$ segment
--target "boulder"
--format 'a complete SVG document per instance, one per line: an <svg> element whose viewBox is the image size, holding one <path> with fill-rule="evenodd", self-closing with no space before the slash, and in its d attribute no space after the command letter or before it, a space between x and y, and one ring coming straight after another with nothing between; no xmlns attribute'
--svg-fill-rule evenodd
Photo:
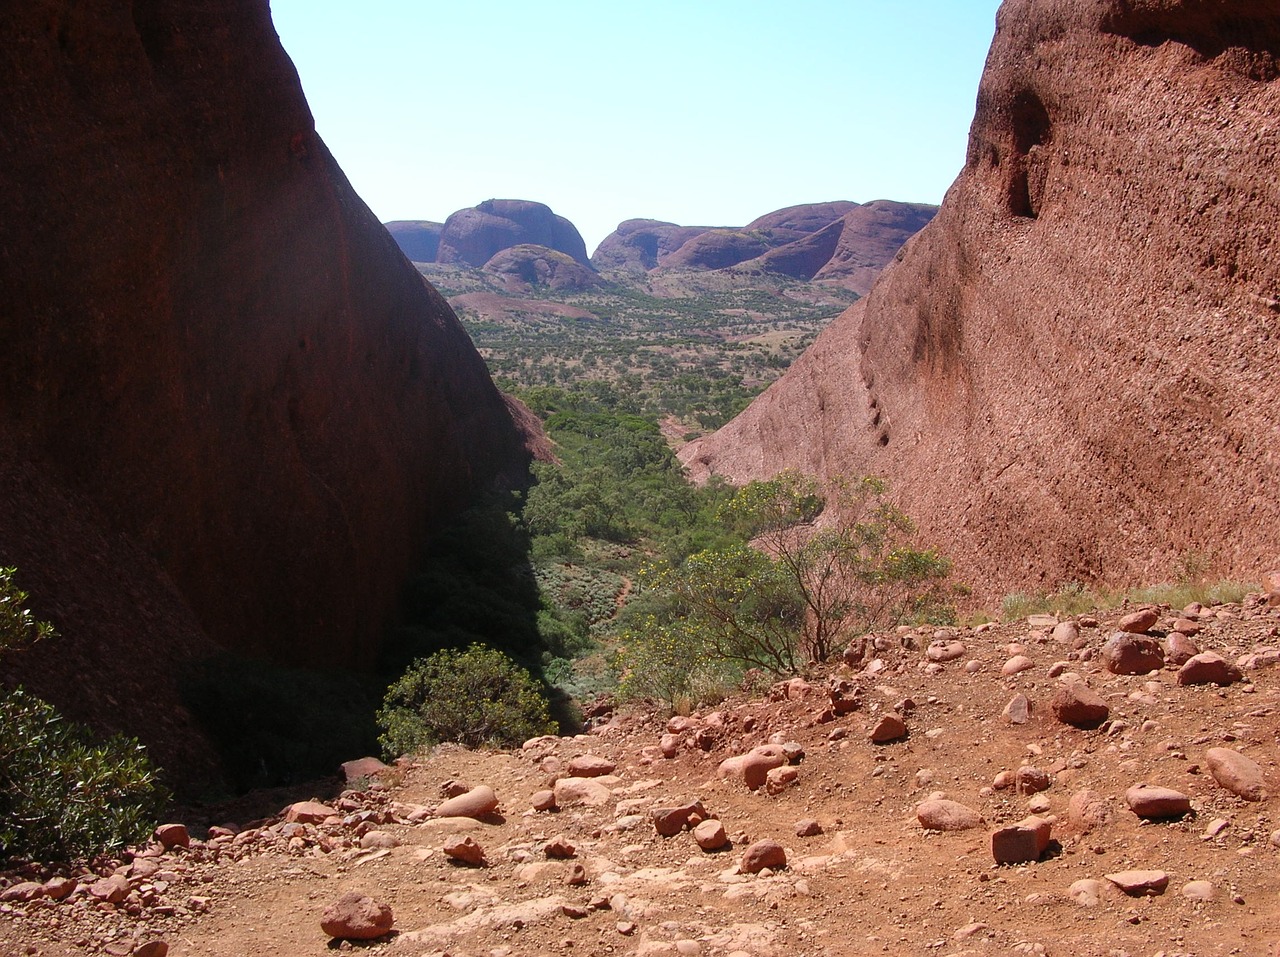
<svg viewBox="0 0 1280 957"><path fill-rule="evenodd" d="M711 852L723 849L729 844L729 839L722 823L717 820L704 820L695 827L693 831L694 840L703 851Z"/></svg>
<svg viewBox="0 0 1280 957"><path fill-rule="evenodd" d="M686 804L655 807L650 810L650 817L658 834L665 837L673 836L687 827L693 826L710 817L700 801L696 800Z"/></svg>
<svg viewBox="0 0 1280 957"><path fill-rule="evenodd" d="M1125 893L1131 896L1156 896L1164 893L1169 881L1169 874L1160 870L1127 870L1104 875L1106 879Z"/></svg>
<svg viewBox="0 0 1280 957"><path fill-rule="evenodd" d="M1266 795L1263 769L1250 758L1239 752L1227 748L1215 747L1206 752L1206 763L1214 780L1223 788L1240 798L1253 802L1262 800Z"/></svg>
<svg viewBox="0 0 1280 957"><path fill-rule="evenodd" d="M781 745L764 745L754 748L748 753L726 759L719 764L717 771L718 777L741 780L749 789L756 790L764 786L767 780L767 775L770 770L788 763L786 752Z"/></svg>
<svg viewBox="0 0 1280 957"><path fill-rule="evenodd" d="M371 940L387 935L395 925L391 907L359 892L348 892L326 907L321 918L321 930L332 938L343 940Z"/></svg>
<svg viewBox="0 0 1280 957"><path fill-rule="evenodd" d="M1121 618L1117 626L1118 630L1125 633L1144 634L1158 623L1160 615L1158 610L1153 608L1144 608L1126 615Z"/></svg>
<svg viewBox="0 0 1280 957"><path fill-rule="evenodd" d="M595 779L571 777L556 780L553 787L553 796L556 805L561 808L568 808L581 805L594 807L610 803L614 797L609 787Z"/></svg>
<svg viewBox="0 0 1280 957"><path fill-rule="evenodd" d="M616 763L606 758L592 754L576 756L568 762L567 768L568 774L573 777L588 778L599 777L611 774L616 770Z"/></svg>
<svg viewBox="0 0 1280 957"><path fill-rule="evenodd" d="M907 736L908 730L906 725L902 718L894 714L884 714L878 720L869 734L870 742L877 744L883 744L901 740Z"/></svg>
<svg viewBox="0 0 1280 957"><path fill-rule="evenodd" d="M916 818L925 829L941 831L960 831L981 827L985 821L977 811L962 804L948 799L935 798L924 801L916 806Z"/></svg>
<svg viewBox="0 0 1280 957"><path fill-rule="evenodd" d="M741 861L740 868L743 873L755 874L767 868L773 871L781 870L787 866L787 855L785 849L775 841L767 839L757 841L746 848Z"/></svg>
<svg viewBox="0 0 1280 957"><path fill-rule="evenodd" d="M1240 669L1215 652L1202 652L1191 657L1182 665L1177 674L1178 685L1193 685L1212 684L1225 687L1242 679L1242 673Z"/></svg>
<svg viewBox="0 0 1280 957"><path fill-rule="evenodd" d="M486 785L480 785L460 795L448 799L435 808L434 813L435 817L463 817L477 819L482 819L496 812L499 805L498 799L492 788Z"/></svg>
<svg viewBox="0 0 1280 957"><path fill-rule="evenodd" d="M305 801L295 803L285 808L282 816L287 823L311 824L319 824L331 817L339 817L338 813L334 808L317 801Z"/></svg>
<svg viewBox="0 0 1280 957"><path fill-rule="evenodd" d="M1170 788L1140 784L1127 789L1125 797L1130 809L1139 817L1151 819L1176 818L1186 814L1191 810L1190 798L1185 794Z"/></svg>
<svg viewBox="0 0 1280 957"><path fill-rule="evenodd" d="M1106 669L1114 674L1142 674L1161 669L1164 665L1164 652L1158 639L1125 632L1116 632L1104 645L1101 652L1102 661Z"/></svg>
<svg viewBox="0 0 1280 957"><path fill-rule="evenodd" d="M1051 821L1032 815L1016 824L995 830L991 836L991 847L994 860L996 864L1011 864L1024 863L1038 860L1045 852L1051 840Z"/></svg>
<svg viewBox="0 0 1280 957"><path fill-rule="evenodd" d="M1066 681L1057 691L1051 701L1051 709L1058 721L1086 730L1096 729L1109 718L1109 708L1100 696L1081 681Z"/></svg>

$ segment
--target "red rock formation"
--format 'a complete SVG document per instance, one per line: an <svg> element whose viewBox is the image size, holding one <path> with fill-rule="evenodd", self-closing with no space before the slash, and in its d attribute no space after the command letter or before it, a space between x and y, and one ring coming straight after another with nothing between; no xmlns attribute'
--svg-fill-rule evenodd
<svg viewBox="0 0 1280 957"><path fill-rule="evenodd" d="M620 223L616 230L603 240L592 255L592 263L598 269L626 269L634 271L647 271L652 269L691 238L707 231L709 227L687 227L665 222L645 219L631 219Z"/></svg>
<svg viewBox="0 0 1280 957"><path fill-rule="evenodd" d="M492 199L481 203L476 207L459 210L448 217L441 235L436 262L459 263L480 267L501 251L522 244L536 244L561 252L590 269L584 242L576 228L569 220L555 214L544 204L521 200Z"/></svg>
<svg viewBox="0 0 1280 957"><path fill-rule="evenodd" d="M7 9L0 52L5 118L0 137L0 418L6 468L0 471L0 563L17 565L39 613L53 619L64 636L9 663L46 693L59 656L80 657L54 700L72 706L93 694L109 697L110 723L138 734L182 716L170 710L174 661L212 643L294 664L359 665L370 661L421 538L476 491L524 463L523 435L447 304L420 278L348 184L316 133L295 73L275 35L266 0L141 0L130 5L36 2ZM104 687L128 671L137 686Z"/></svg>
<svg viewBox="0 0 1280 957"><path fill-rule="evenodd" d="M521 244L498 253L483 266L486 271L502 277L510 292L527 292L539 286L568 291L589 289L601 285L602 281L594 270L577 262L565 254L536 244Z"/></svg>
<svg viewBox="0 0 1280 957"><path fill-rule="evenodd" d="M413 262L434 263L437 258L441 233L444 227L442 223L426 221L392 221L384 224L404 254Z"/></svg>
<svg viewBox="0 0 1280 957"><path fill-rule="evenodd" d="M864 295L868 293L881 272L907 240L925 226L938 212L937 206L881 200L876 200L848 212L842 219L842 226L836 246L828 260L812 277L819 280L835 280Z"/></svg>
<svg viewBox="0 0 1280 957"><path fill-rule="evenodd" d="M1275 487L1280 394L1273 377L1280 359L1280 262L1273 247L1280 216L1276 179L1280 122L1280 15L1263 0L1006 0L982 81L966 164L934 222L907 244L868 297L836 321L790 372L725 429L681 454L696 471L749 480L791 465L821 474L869 472L887 476L926 536L958 559L960 574L988 601L1008 591L1077 580L1132 581L1166 577L1180 554L1194 551L1214 559L1217 573L1256 574L1280 552L1280 500Z"/></svg>

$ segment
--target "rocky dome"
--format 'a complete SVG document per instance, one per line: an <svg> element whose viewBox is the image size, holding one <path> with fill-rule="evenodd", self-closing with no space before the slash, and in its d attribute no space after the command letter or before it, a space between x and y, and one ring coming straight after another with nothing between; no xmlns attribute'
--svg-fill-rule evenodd
<svg viewBox="0 0 1280 957"><path fill-rule="evenodd" d="M707 231L708 227L689 227L648 219L631 219L620 223L614 232L605 237L592 255L592 263L599 269L615 268L636 271L647 271L652 269L691 238Z"/></svg>
<svg viewBox="0 0 1280 957"><path fill-rule="evenodd" d="M860 205L849 201L836 201L787 207L761 216L744 226L746 232L763 232L777 240L794 240L814 233L841 219Z"/></svg>
<svg viewBox="0 0 1280 957"><path fill-rule="evenodd" d="M73 713L140 736L176 775L187 769L182 742L192 740L175 689L182 663L217 646L297 665L357 667L371 662L421 541L479 489L525 468L525 434L446 302L423 281L350 186L316 132L295 72L277 39L266 0L229 5L206 0L125 5L20 5L8 11L0 51L0 75L6 76L5 134L0 138L0 286L4 291L0 361L0 503L0 564L16 566L38 616L53 620L62 636L5 659L6 672Z"/></svg>
<svg viewBox="0 0 1280 957"><path fill-rule="evenodd" d="M887 200L877 200L852 209L842 218L839 238L829 258L814 275L814 279L839 281L862 294L868 293L883 269L910 238L926 226L938 211L938 207L926 204L904 203Z"/></svg>
<svg viewBox="0 0 1280 957"><path fill-rule="evenodd" d="M461 263L476 267L482 266L502 250L523 244L537 244L562 253L586 267L591 268L583 239L572 223L543 204L524 200L490 199L474 207L457 211L447 218L440 239L436 261L442 263Z"/></svg>
<svg viewBox="0 0 1280 957"><path fill-rule="evenodd" d="M680 248L666 257L661 264L664 268L710 270L723 269L759 256L771 248L770 243L765 237L734 229L713 229L699 234L685 242Z"/></svg>
<svg viewBox="0 0 1280 957"><path fill-rule="evenodd" d="M413 262L433 263L437 260L440 238L445 224L428 221L392 221L384 224L406 257Z"/></svg>
<svg viewBox="0 0 1280 957"><path fill-rule="evenodd" d="M526 292L536 287L548 287L555 290L574 291L592 288L601 285L601 280L594 270L579 263L564 253L536 244L521 244L499 252L484 265L484 270L504 278L510 292Z"/></svg>
<svg viewBox="0 0 1280 957"><path fill-rule="evenodd" d="M1280 500L1275 493L1275 442L1280 403L1273 376L1280 359L1280 263L1272 249L1280 217L1274 172L1280 151L1280 13L1262 0L1006 0L982 80L966 163L936 218L902 250L868 296L836 321L784 377L720 432L685 449L681 457L700 475L720 473L739 480L771 475L788 465L824 475L870 473L886 476L926 537L957 559L960 575L983 598L1071 581L1120 582L1166 578L1184 555L1208 557L1216 574L1254 575L1280 553Z"/></svg>

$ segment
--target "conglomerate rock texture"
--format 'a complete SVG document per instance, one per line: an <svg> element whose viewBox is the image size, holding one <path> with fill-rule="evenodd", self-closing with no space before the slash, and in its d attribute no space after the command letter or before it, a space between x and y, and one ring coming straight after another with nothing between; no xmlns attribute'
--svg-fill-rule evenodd
<svg viewBox="0 0 1280 957"><path fill-rule="evenodd" d="M0 563L16 565L38 615L52 619L63 635L8 659L8 671L68 710L154 740L160 714L183 721L172 684L179 660L218 647L295 664L357 667L372 660L401 583L424 538L479 489L525 468L526 435L447 305L418 275L349 185L317 134L294 71L274 32L266 0L83 4L38 0L8 7L0 41L0 417L5 464L0 473ZM161 742L161 763L182 752Z"/></svg>
<svg viewBox="0 0 1280 957"><path fill-rule="evenodd" d="M1211 560L1215 573L1250 576L1268 570L1280 550L1280 392L1275 385L1280 353L1280 189L1275 174L1280 146L1280 10L1262 0L1005 0L980 88L966 164L933 222L905 246L868 296L839 318L785 376L720 432L683 450L682 457L696 472L750 480L793 466L817 474L875 473L886 477L927 538L951 554L979 597L1074 581L1163 579L1189 554Z"/></svg>

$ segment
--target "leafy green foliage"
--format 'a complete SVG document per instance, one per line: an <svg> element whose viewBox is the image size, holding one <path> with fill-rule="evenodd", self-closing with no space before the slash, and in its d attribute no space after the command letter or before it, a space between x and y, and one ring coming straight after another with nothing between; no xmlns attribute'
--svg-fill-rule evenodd
<svg viewBox="0 0 1280 957"><path fill-rule="evenodd" d="M0 567L0 650L18 648L36 641L57 636L52 625L36 619L27 605L29 594L16 586L14 579L17 569L12 567Z"/></svg>
<svg viewBox="0 0 1280 957"><path fill-rule="evenodd" d="M85 857L146 839L168 799L141 745L135 740L120 736L97 742L85 727L64 720L51 705L19 689L0 695L0 854L41 860Z"/></svg>
<svg viewBox="0 0 1280 957"><path fill-rule="evenodd" d="M900 621L950 618L946 585L951 565L933 550L914 548L909 539L914 529L907 517L885 500L886 485L872 478L832 483L826 490L810 477L787 471L769 482L753 482L722 502L718 512L724 526L737 536L736 541L703 549L678 562L667 560L645 571L645 615L623 635L623 693L652 695L670 704L706 679L708 667L724 675L725 663L779 675L797 673L809 662L829 658L847 638Z"/></svg>
<svg viewBox="0 0 1280 957"><path fill-rule="evenodd" d="M401 678L390 687L377 719L384 732L380 739L388 757L420 753L441 742L455 742L471 747L512 745L555 730L548 713L548 702L534 679L508 657L492 649L474 645L464 651L445 650L415 662Z"/></svg>
<svg viewBox="0 0 1280 957"><path fill-rule="evenodd" d="M142 746L135 740L118 735L100 742L84 727L64 719L52 705L17 688L0 694L0 858L63 859L85 857L146 839L167 799ZM13 583L15 568L0 568L0 651L56 635L50 624L36 620L26 604L29 596Z"/></svg>

